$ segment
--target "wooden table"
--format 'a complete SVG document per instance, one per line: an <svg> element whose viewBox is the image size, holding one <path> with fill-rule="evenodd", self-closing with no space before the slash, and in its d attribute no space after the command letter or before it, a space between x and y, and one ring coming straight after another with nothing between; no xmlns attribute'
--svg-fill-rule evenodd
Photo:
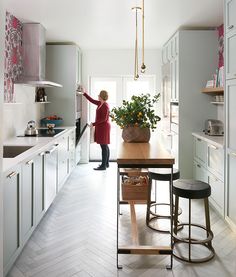
<svg viewBox="0 0 236 277"><path fill-rule="evenodd" d="M135 207L134 205L137 201L124 201L120 200L120 172L121 168L171 168L171 177L173 173L173 165L175 161L173 157L161 144L157 143L154 138L151 142L147 143L128 143L122 142L119 147L117 158L117 268L122 269L118 259L119 254L126 254L159 255L170 255L170 265L167 265L168 270L172 268L173 260L173 236L172 238L173 230L173 202L171 196L170 203L171 216L170 225L170 244L166 246L157 246L139 245L138 238L138 231L136 222ZM130 204L132 236L133 245L119 246L119 226L120 204L126 204ZM171 189L170 194L172 195L173 180L171 180Z"/></svg>

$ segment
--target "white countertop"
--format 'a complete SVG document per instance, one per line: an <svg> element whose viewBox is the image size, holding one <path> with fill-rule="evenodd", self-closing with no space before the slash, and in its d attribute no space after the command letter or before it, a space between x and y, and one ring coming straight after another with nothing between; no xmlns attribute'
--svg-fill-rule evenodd
<svg viewBox="0 0 236 277"><path fill-rule="evenodd" d="M205 141L210 143L218 147L223 148L224 146L224 136L211 136L207 135L203 132L197 132L195 133L196 132L192 133L192 135L203 140L205 140Z"/></svg>
<svg viewBox="0 0 236 277"><path fill-rule="evenodd" d="M74 127L62 127L58 128L60 129L62 128L66 130L53 137L15 137L7 140L2 143L6 146L31 146L33 147L29 149L21 154L20 154L13 158L3 158L3 172L5 172L24 160L28 159L41 151L43 151L48 147L51 145L56 143L58 139L62 136L67 132L72 130L76 128Z"/></svg>

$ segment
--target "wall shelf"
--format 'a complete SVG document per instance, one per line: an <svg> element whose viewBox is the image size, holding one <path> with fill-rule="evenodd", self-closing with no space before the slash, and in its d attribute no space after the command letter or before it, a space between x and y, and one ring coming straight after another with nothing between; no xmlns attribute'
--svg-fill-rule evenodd
<svg viewBox="0 0 236 277"><path fill-rule="evenodd" d="M34 103L41 104L45 104L52 103L47 101L37 102L37 101Z"/></svg>
<svg viewBox="0 0 236 277"><path fill-rule="evenodd" d="M213 101L215 102L211 102L212 104L219 105L224 105L224 102L219 102Z"/></svg>
<svg viewBox="0 0 236 277"><path fill-rule="evenodd" d="M21 105L23 103L19 102L8 102L10 103L6 102L5 101L4 105Z"/></svg>
<svg viewBox="0 0 236 277"><path fill-rule="evenodd" d="M203 88L201 92L204 93L212 95L220 95L224 94L224 88L222 87L217 87L211 88L211 87L209 88Z"/></svg>

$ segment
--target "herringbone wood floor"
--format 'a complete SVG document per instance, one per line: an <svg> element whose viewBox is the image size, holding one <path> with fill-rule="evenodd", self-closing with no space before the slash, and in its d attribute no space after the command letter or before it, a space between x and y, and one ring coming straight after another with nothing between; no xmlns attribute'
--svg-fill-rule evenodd
<svg viewBox="0 0 236 277"><path fill-rule="evenodd" d="M213 245L216 251L215 259L206 263L197 265L182 263L174 259L173 271L167 271L164 266L169 263L169 256L161 256L119 255L119 261L123 266L123 270L116 270L116 163L112 164L106 172L92 170L96 164L91 164L77 166L56 199L28 242L9 274L8 277L45 277L94 276L92 277L133 276L147 277L156 276L179 276L183 277L190 276L226 277L231 276L236 276L236 236L227 225L215 212L211 210L211 219L212 227L215 237L213 241ZM169 240L168 235L156 233L145 226L145 206L140 204L137 208L137 218L139 229L139 238L141 243L154 243L159 245ZM122 215L120 219L120 226L119 235L121 244L130 242L130 215L128 206L122 206ZM203 214L200 202L195 202L193 208L193 217L198 223L202 221ZM183 201L182 206L185 213Z"/></svg>

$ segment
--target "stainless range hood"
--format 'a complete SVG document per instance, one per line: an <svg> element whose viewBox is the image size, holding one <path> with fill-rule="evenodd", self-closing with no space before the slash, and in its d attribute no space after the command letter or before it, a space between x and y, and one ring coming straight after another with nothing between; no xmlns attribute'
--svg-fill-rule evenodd
<svg viewBox="0 0 236 277"><path fill-rule="evenodd" d="M24 23L23 26L23 73L15 83L37 87L62 87L62 85L45 79L46 54L45 28L41 24L37 23Z"/></svg>

